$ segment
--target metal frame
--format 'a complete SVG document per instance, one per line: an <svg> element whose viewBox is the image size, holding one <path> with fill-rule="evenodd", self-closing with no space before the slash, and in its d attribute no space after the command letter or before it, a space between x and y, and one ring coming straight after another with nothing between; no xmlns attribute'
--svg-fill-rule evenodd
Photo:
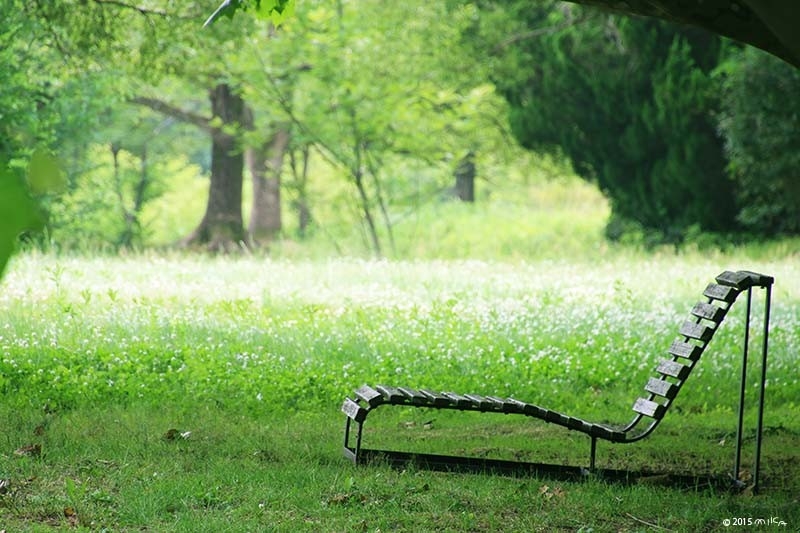
<svg viewBox="0 0 800 533"><path fill-rule="evenodd" d="M772 280L763 287L766 291L763 324L763 335L761 365L761 373L759 387L758 409L756 433L756 446L753 473L753 491L757 492L759 485L759 478L762 442L763 436L763 416L764 412L768 347L769 324L771 309ZM735 458L732 476L735 483L740 486L745 486L740 479L740 471L743 440L745 402L747 382L748 352L749 354L752 293L752 287L748 287L747 292L745 328L743 346L743 350L737 425Z"/></svg>
<svg viewBox="0 0 800 533"><path fill-rule="evenodd" d="M656 475L650 472L637 472L596 468L596 451L598 438L617 443L630 443L643 439L653 432L685 380L679 377L674 392L667 394L665 403L657 405L657 415L634 406L636 414L630 423L617 430L598 424L594 424L509 398L505 400L491 396L461 395L379 386L374 389L365 386L355 392L357 400L346 399L341 410L347 415L344 437L344 455L355 464L365 464L375 461L401 466L412 463L423 469L436 470L524 474L575 480L597 477L617 482L637 482ZM362 448L363 424L371 410L384 404L527 415L587 434L590 438L589 468L570 466L383 450ZM744 415L753 287L766 289L764 314L760 385L756 434L756 449L753 474L753 492L758 490L763 427L763 421L768 351L768 337L773 277L746 271L733 272L727 271L716 277L716 282L725 287L710 285L703 294L710 299L721 301L720 318L710 318L693 313L697 317L695 325L699 326L702 318L716 323L715 331L739 294L747 290L746 314L735 455L733 475L722 479L716 476L657 474L659 483L693 487L705 487L742 489L746 484L739 480L744 424ZM735 289L733 296L721 295L717 290L727 287ZM648 399L639 398L647 404L656 397L657 393L651 393ZM697 361L698 354L686 371L687 376ZM713 331L699 348L702 353ZM358 425L354 437L351 423ZM682 326L681 333L688 340L691 335L685 334ZM647 422L645 427L637 428L643 421Z"/></svg>

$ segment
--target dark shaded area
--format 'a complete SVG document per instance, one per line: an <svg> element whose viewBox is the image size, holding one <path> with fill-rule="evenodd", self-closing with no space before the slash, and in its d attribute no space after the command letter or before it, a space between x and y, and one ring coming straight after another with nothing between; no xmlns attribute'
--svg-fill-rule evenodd
<svg viewBox="0 0 800 533"><path fill-rule="evenodd" d="M800 4L795 0L717 0L700 2L691 0L568 0L577 3L596 6L626 14L654 17L672 22L700 27L715 33L755 46L771 53L800 68L800 34L797 30L800 25Z"/></svg>

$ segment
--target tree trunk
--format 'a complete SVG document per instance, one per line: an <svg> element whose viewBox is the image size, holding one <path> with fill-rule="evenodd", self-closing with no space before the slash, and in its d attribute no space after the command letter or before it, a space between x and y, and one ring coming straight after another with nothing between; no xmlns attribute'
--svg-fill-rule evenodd
<svg viewBox="0 0 800 533"><path fill-rule="evenodd" d="M371 212L369 199L363 179L364 175L363 173L362 148L361 144L357 142L354 148L355 156L355 161L351 171L361 202L364 219L368 229L373 251L376 257L382 257L382 251L379 238L373 216Z"/></svg>
<svg viewBox="0 0 800 533"><path fill-rule="evenodd" d="M248 148L245 153L245 159L252 176L253 184L253 197L251 214L248 229L249 242L254 245L270 241L282 230L281 200L280 196L281 174L284 156L288 148L290 137L288 126L279 124L271 139L262 145Z"/></svg>
<svg viewBox="0 0 800 533"><path fill-rule="evenodd" d="M297 236L301 239L305 238L309 226L312 218L307 195L307 184L308 166L310 151L310 146L305 143L301 149L302 161L299 170L295 150L289 150L290 163L294 182L293 186L296 192L297 197L293 204L297 214L298 220L298 225Z"/></svg>
<svg viewBox="0 0 800 533"><path fill-rule="evenodd" d="M240 247L244 239L242 208L242 193L244 158L236 136L226 129L240 127L244 118L244 102L240 95L234 93L228 84L218 84L210 93L212 116L222 121L222 126L213 128L211 132L212 142L211 175L207 206L205 214L199 225L186 240L186 244L202 244L214 251L232 251Z"/></svg>
<svg viewBox="0 0 800 533"><path fill-rule="evenodd" d="M474 152L468 152L460 161L454 173L456 181L454 191L455 195L460 201L474 203L475 199L474 190L474 184L476 173L476 169L474 161Z"/></svg>

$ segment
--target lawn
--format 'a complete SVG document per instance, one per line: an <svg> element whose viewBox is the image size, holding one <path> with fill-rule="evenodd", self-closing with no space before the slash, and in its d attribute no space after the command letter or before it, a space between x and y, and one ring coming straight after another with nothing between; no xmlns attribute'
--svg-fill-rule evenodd
<svg viewBox="0 0 800 533"><path fill-rule="evenodd" d="M756 530L800 528L800 382L797 371L800 348L800 274L796 257L755 260L736 250L722 255L609 253L600 258L501 262L469 260L381 261L351 259L292 261L259 257L225 258L151 254L94 258L28 254L14 258L0 290L0 531L46 531L65 527L96 531L723 531L727 520L781 520L788 525L755 525ZM762 492L731 494L647 484L625 486L602 482L568 483L536 478L394 470L382 465L355 468L342 457L342 399L363 383L382 383L516 397L591 420L628 422L631 405L703 289L721 270L746 268L775 275ZM732 468L744 304L735 306L655 436L637 445L599 445L598 466L724 474ZM536 421L500 416L387 409L369 422L366 440L385 447L578 464L586 463L586 436ZM749 395L744 466L752 464L754 395ZM760 316L763 291L755 291L756 316ZM751 369L748 390L754 390L757 365ZM758 320L751 333L758 342Z"/></svg>

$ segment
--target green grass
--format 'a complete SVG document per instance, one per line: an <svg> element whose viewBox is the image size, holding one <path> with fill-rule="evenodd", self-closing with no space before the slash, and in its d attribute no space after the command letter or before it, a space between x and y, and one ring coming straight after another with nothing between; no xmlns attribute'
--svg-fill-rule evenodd
<svg viewBox="0 0 800 533"><path fill-rule="evenodd" d="M800 277L794 256L754 259L748 251L644 255L623 251L597 251L584 260L442 261L285 260L260 257L222 258L146 254L124 258L77 258L30 254L16 257L0 289L0 480L9 481L0 495L0 531L47 531L74 525L92 531L646 531L722 531L725 517L778 518L797 528L800 469L800 382L797 371L800 348ZM592 420L628 421L632 402L706 284L723 269L749 268L775 275L764 464L764 491L758 495L729 495L645 485L629 487L600 483L556 483L543 479L352 467L341 455L343 420L337 406L357 385L376 382L517 397ZM632 446L599 445L600 466L723 474L731 468L744 305L732 311L662 426L651 439ZM369 419L366 440L379 446L583 464L589 447L584 436L531 420L386 408ZM748 429L745 467L752 461L752 429ZM30 445L39 445L41 454L22 453Z"/></svg>

